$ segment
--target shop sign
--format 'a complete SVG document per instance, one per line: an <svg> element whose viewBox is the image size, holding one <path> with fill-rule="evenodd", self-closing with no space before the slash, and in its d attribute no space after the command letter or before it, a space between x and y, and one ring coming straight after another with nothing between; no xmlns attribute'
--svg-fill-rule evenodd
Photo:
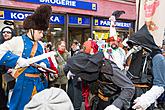
<svg viewBox="0 0 165 110"><path fill-rule="evenodd" d="M39 4L49 4L53 6L60 6L72 8L77 8L87 10L97 11L97 4L95 3L82 1L76 0L16 0L22 2L27 2Z"/></svg>
<svg viewBox="0 0 165 110"><path fill-rule="evenodd" d="M32 12L25 12L21 11L9 10L3 10L5 11L0 11L0 20L17 20L22 21L28 16L32 14ZM56 14L52 14L52 16L50 18L50 23L59 24L64 24L64 15Z"/></svg>
<svg viewBox="0 0 165 110"><path fill-rule="evenodd" d="M105 26L109 27L110 25L110 20L106 19L104 19L94 18L94 24L93 22L94 26ZM128 28L132 27L132 23L128 22L124 22L116 21L116 27L121 28Z"/></svg>
<svg viewBox="0 0 165 110"><path fill-rule="evenodd" d="M50 23L51 23L54 24L52 23L57 24L64 24L64 15L57 14L53 14L50 18Z"/></svg>
<svg viewBox="0 0 165 110"><path fill-rule="evenodd" d="M109 35L109 32L103 32L105 33L101 32L94 32L95 38L96 39L100 39L100 40L104 39L108 39Z"/></svg>
<svg viewBox="0 0 165 110"><path fill-rule="evenodd" d="M71 15L73 16L69 16L69 24L80 25L90 25L90 17L81 16L77 16Z"/></svg>
<svg viewBox="0 0 165 110"><path fill-rule="evenodd" d="M4 17L4 11L0 11L0 19L3 19Z"/></svg>

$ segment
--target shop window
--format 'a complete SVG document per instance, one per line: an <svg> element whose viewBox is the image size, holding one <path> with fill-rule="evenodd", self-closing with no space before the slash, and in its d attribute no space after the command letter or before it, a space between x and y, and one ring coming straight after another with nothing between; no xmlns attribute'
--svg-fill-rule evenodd
<svg viewBox="0 0 165 110"><path fill-rule="evenodd" d="M44 32L44 36L42 40L44 41L42 42L51 42L55 48L55 46L56 42L60 40L65 40L64 35L64 29L63 25L51 24L50 25L50 26L47 31ZM14 26L15 34L16 36L20 36L24 34L26 34L26 32L23 28L23 21L14 21ZM2 21L1 21L2 23L4 22Z"/></svg>
<svg viewBox="0 0 165 110"><path fill-rule="evenodd" d="M51 24L49 29L48 30L46 35L47 41L52 42L54 48L56 48L56 46L57 42L61 40L65 40L64 31L64 26L63 25Z"/></svg>

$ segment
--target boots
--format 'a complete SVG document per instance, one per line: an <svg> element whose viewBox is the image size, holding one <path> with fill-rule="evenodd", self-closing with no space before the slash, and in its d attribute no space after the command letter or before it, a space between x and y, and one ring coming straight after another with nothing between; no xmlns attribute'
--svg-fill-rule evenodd
<svg viewBox="0 0 165 110"><path fill-rule="evenodd" d="M153 87L152 85L152 88L144 94L143 94L139 97L134 100L135 105L132 107L133 109L140 110L146 110L151 104L155 102L158 97L164 92L164 88L159 86L154 85Z"/></svg>

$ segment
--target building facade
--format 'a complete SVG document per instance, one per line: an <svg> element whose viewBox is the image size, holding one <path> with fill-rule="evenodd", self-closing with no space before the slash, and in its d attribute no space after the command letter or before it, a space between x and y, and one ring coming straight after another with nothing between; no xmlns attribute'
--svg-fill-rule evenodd
<svg viewBox="0 0 165 110"><path fill-rule="evenodd" d="M82 43L90 37L94 38L98 38L102 37L104 39L108 38L110 22L109 19L113 11L117 10L121 10L125 11L125 14L121 16L119 20L117 20L116 27L117 25L117 30L122 37L126 35L131 31L129 30L134 30L134 28L136 17L136 7L135 0L0 0L0 28L4 27L2 26L4 20L12 20L16 23L14 27L18 36L24 33L23 27L22 26L23 22L22 22L25 18L26 17L32 13L34 12L32 11L41 4L48 4L52 5L53 13L50 20L50 25L49 30L44 34L46 35L45 40L50 41L55 45L57 40L61 39L65 40L67 42L67 46L69 46L71 41L75 39Z"/></svg>

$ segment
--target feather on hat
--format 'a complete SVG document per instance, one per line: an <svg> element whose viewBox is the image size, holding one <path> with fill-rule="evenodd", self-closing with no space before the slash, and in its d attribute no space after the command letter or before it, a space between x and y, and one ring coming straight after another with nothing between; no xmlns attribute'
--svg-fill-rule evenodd
<svg viewBox="0 0 165 110"><path fill-rule="evenodd" d="M49 23L50 17L52 13L52 9L50 5L42 4L44 5L40 5L40 7L38 7L34 13L26 18L23 23L23 26L25 30L32 29L38 30L42 30L46 31L49 25Z"/></svg>

